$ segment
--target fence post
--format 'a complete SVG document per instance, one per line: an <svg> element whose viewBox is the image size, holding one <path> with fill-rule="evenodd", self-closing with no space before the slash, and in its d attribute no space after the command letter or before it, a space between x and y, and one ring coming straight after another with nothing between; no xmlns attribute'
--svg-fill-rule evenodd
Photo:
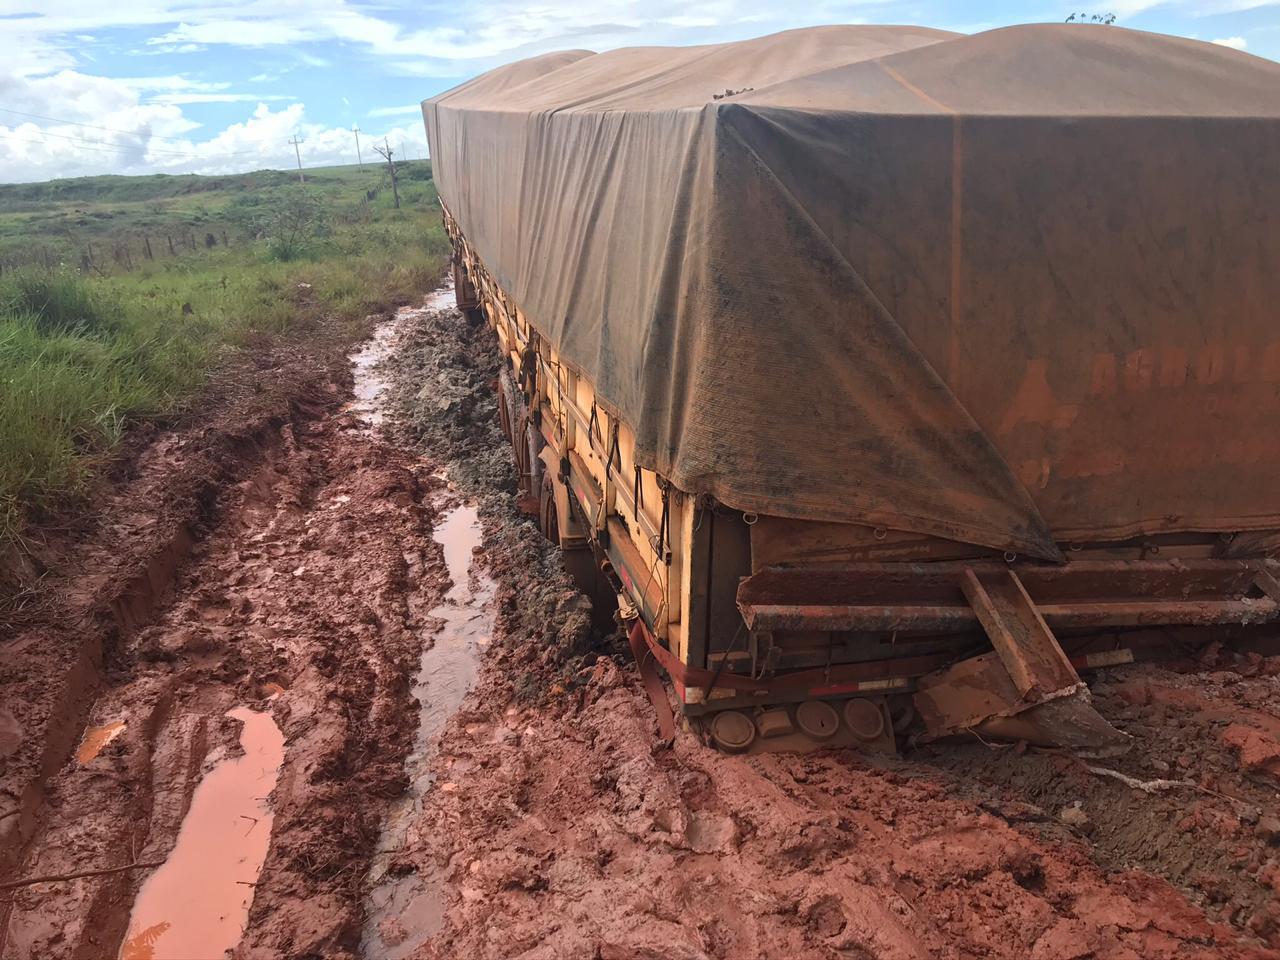
<svg viewBox="0 0 1280 960"><path fill-rule="evenodd" d="M144 233L143 237L146 260L150 261L154 259L152 249L148 238Z"/></svg>
<svg viewBox="0 0 1280 960"><path fill-rule="evenodd" d="M168 245L171 255L176 256L176 251L174 245L172 235L167 236Z"/></svg>

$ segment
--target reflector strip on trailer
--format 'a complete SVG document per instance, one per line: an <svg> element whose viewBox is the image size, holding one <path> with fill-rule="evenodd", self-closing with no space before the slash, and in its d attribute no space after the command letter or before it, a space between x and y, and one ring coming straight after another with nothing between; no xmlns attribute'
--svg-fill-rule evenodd
<svg viewBox="0 0 1280 960"><path fill-rule="evenodd" d="M809 689L810 696L815 697L874 691L906 690L911 687L911 679L904 677L889 678L863 681L857 681L813 687Z"/></svg>

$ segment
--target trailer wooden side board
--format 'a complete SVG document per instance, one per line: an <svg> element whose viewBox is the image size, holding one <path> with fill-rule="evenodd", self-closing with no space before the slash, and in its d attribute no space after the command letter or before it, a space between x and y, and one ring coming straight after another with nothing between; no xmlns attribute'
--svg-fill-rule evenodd
<svg viewBox="0 0 1280 960"><path fill-rule="evenodd" d="M669 673L686 717L722 750L751 751L846 745L890 753L904 732L931 739L969 731L1101 754L1126 749L1129 741L1093 710L1079 671L1127 662L1169 649L1169 630L1212 630L1225 637L1272 623L1280 613L1280 567L1265 555L1241 556L1229 534L1179 535L1068 545L1066 563L1048 563L904 531L750 515L686 493L637 461L634 433L583 373L565 360L491 276L446 209L445 224L455 246L455 286L459 308L485 318L507 363L499 382L501 423L513 446L525 501L600 609L615 597L653 688L652 663Z"/></svg>

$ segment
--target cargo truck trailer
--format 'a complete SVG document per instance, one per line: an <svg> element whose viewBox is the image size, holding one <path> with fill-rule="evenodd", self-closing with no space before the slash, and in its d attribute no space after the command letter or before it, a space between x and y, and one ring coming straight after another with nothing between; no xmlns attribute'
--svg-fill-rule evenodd
<svg viewBox="0 0 1280 960"><path fill-rule="evenodd" d="M491 325L506 365L496 387L527 501L589 591L612 586L648 684L667 672L684 715L721 750L749 751L847 745L888 753L907 730L925 738L969 734L1108 753L1128 742L1093 710L1080 672L1217 639L1257 637L1280 613L1280 443L1280 66L1216 46L1123 30L1060 25L1012 28L966 37L921 28L823 27L711 47L552 54L496 70L423 104L434 170L452 243L458 306Z"/></svg>

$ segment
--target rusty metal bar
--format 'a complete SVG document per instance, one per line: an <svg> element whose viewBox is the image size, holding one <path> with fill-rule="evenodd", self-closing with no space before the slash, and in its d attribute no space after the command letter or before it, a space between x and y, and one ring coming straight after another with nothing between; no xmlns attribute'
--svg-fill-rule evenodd
<svg viewBox="0 0 1280 960"><path fill-rule="evenodd" d="M874 631L900 630L925 631L967 630L981 624L972 607L953 604L836 605L816 604L745 604L741 606L748 628L765 630ZM1264 623L1280 614L1280 604L1268 597L1259 599L1182 601L1095 601L1037 605L1041 615L1051 629L1135 626L1160 624L1197 625Z"/></svg>
<svg viewBox="0 0 1280 960"><path fill-rule="evenodd" d="M1262 563L1257 563L1255 570L1254 583L1264 594L1275 602L1280 603L1280 580Z"/></svg>
<svg viewBox="0 0 1280 960"><path fill-rule="evenodd" d="M1054 636L1012 570L993 571L980 578L972 569L966 569L960 583L987 635L1009 674L1019 695L1024 699L1033 700L1078 683L1079 678Z"/></svg>
<svg viewBox="0 0 1280 960"><path fill-rule="evenodd" d="M743 582L739 597L741 603L878 606L923 602L965 605L959 582L967 568L982 576L1012 568L1036 604L1166 597L1182 600L1237 599L1256 589L1257 576L1280 578L1280 567L1270 563L1216 558L1157 560L1082 560L1056 564L943 561L923 563L891 562L765 568Z"/></svg>
<svg viewBox="0 0 1280 960"><path fill-rule="evenodd" d="M1235 624L1243 625L1266 622L1280 614L1280 604L1270 598L1248 599L1238 600L1204 601L1157 601L1049 604L1038 607L1049 626L1058 629L1093 627L1112 627L1169 624L1196 626Z"/></svg>
<svg viewBox="0 0 1280 960"><path fill-rule="evenodd" d="M850 605L748 604L742 607L747 626L751 629L776 630L844 630L885 631L899 629L940 631L964 629L977 625L977 618L971 607L954 605Z"/></svg>

